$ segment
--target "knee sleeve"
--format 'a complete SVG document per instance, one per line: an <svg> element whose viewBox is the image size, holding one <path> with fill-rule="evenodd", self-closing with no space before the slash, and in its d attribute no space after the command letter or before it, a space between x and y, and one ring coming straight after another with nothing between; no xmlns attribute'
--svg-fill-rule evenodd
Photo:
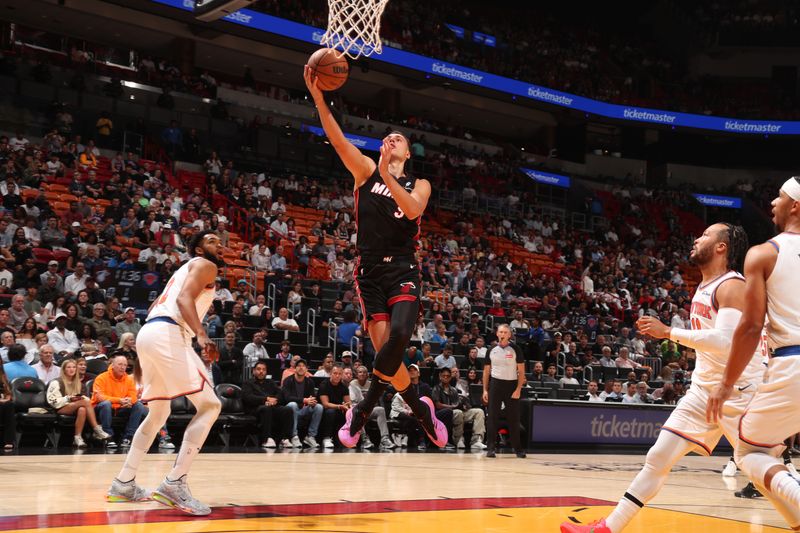
<svg viewBox="0 0 800 533"><path fill-rule="evenodd" d="M737 449L735 459L738 465L747 476L756 483L764 484L766 473L775 466L779 466L783 465L783 461L770 454L768 450L752 447L741 442Z"/></svg>
<svg viewBox="0 0 800 533"><path fill-rule="evenodd" d="M392 377L402 363L404 351L410 340L418 311L418 302L399 302L392 307L392 311L390 331L387 341L377 354L374 369L387 377Z"/></svg>
<svg viewBox="0 0 800 533"><path fill-rule="evenodd" d="M663 485L671 469L677 462L694 448L695 444L667 431L661 431L656 443L648 452L644 466L629 487L628 493L644 504L650 501L658 492Z"/></svg>

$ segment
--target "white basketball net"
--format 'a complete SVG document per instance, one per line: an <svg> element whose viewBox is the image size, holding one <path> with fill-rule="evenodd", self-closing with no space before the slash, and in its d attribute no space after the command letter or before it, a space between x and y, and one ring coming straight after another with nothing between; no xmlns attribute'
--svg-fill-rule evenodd
<svg viewBox="0 0 800 533"><path fill-rule="evenodd" d="M382 50L382 44L380 38L380 19L388 0L328 0L329 8L328 27L320 42L323 45L333 49L338 49L353 59L357 59L361 56L368 56L374 53L380 54Z"/></svg>

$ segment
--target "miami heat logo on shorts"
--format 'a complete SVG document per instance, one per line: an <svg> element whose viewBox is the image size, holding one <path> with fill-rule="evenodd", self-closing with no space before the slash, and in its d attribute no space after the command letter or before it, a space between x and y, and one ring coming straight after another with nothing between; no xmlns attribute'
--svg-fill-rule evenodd
<svg viewBox="0 0 800 533"><path fill-rule="evenodd" d="M412 282L403 282L405 283L401 283L401 293L406 294L408 294L411 290L416 288L415 284Z"/></svg>

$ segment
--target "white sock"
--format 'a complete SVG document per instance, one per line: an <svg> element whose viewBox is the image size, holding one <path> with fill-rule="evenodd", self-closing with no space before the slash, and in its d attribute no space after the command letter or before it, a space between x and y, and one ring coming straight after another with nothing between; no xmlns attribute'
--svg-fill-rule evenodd
<svg viewBox="0 0 800 533"><path fill-rule="evenodd" d="M622 497L614 510L606 519L606 524L613 533L619 533L629 524L642 508L628 498L627 495Z"/></svg>
<svg viewBox="0 0 800 533"><path fill-rule="evenodd" d="M782 500L775 496L772 492L768 490L761 484L754 482L755 487L767 498L792 529L797 529L800 525L800 509L791 506Z"/></svg>
<svg viewBox="0 0 800 533"><path fill-rule="evenodd" d="M620 533L636 515L642 507L655 497L665 482L672 467L685 455L695 448L694 444L666 430L662 430L656 442L648 452L644 466L634 479L623 497L614 510L606 519L606 524L613 533Z"/></svg>
<svg viewBox="0 0 800 533"><path fill-rule="evenodd" d="M800 507L800 480L794 477L787 471L781 471L774 475L770 488L772 493L779 498L789 503L795 507Z"/></svg>
<svg viewBox="0 0 800 533"><path fill-rule="evenodd" d="M126 456L125 463L116 478L121 481L127 482L135 478L138 468L140 464L153 442L159 431L166 421L171 411L169 400L156 400L148 403L148 414L137 429L132 440L131 445Z"/></svg>
<svg viewBox="0 0 800 533"><path fill-rule="evenodd" d="M199 454L200 450L216 420L220 412L221 404L210 386L206 386L198 393L188 396L197 409L197 413L186 428L180 449L172 471L167 476L168 480L175 481L187 474L195 457Z"/></svg>

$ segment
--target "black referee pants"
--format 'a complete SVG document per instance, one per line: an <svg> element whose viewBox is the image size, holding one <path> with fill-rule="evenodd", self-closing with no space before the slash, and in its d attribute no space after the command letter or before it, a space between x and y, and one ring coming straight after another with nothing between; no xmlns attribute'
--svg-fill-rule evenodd
<svg viewBox="0 0 800 533"><path fill-rule="evenodd" d="M488 450L495 450L497 435L502 404L505 404L505 410L508 423L511 442L515 451L521 450L519 426L520 428L520 400L511 397L517 386L517 380L503 380L491 378L489 385L489 399L486 443Z"/></svg>

